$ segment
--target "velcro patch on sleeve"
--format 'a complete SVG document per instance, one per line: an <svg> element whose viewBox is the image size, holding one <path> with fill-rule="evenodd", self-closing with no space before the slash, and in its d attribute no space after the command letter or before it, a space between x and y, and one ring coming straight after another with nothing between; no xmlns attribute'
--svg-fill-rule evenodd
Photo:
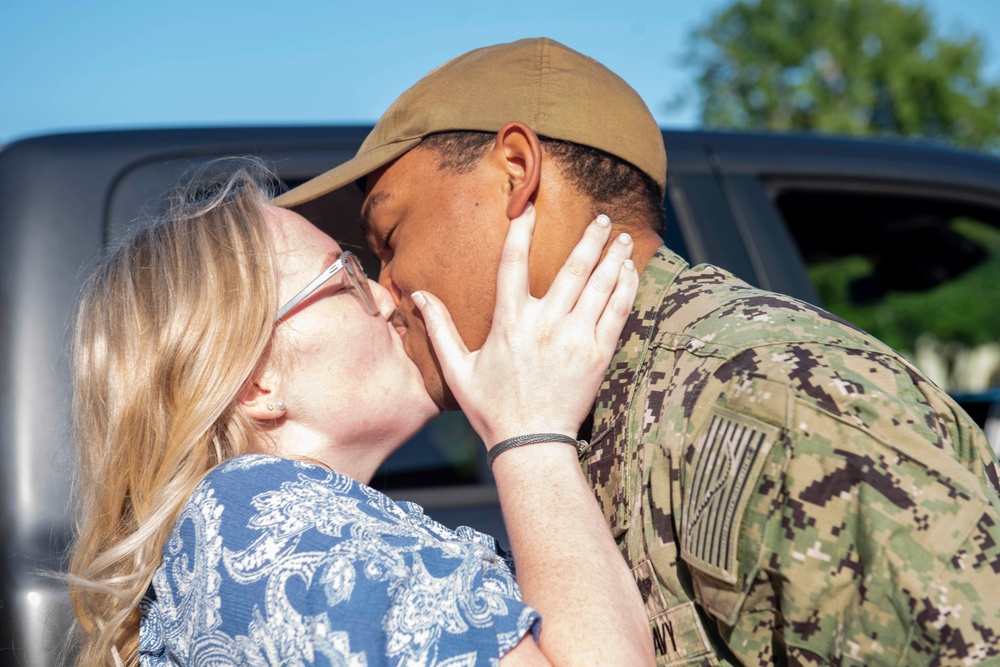
<svg viewBox="0 0 1000 667"><path fill-rule="evenodd" d="M770 451L779 434L779 428L716 405L698 440L682 489L682 516L681 555L688 564L706 574L729 584L739 582L740 530L747 507L755 492Z"/></svg>

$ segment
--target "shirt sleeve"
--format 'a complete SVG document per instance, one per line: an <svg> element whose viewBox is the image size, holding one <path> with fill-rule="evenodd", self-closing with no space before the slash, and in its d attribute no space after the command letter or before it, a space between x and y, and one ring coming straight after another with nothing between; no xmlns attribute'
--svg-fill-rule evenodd
<svg viewBox="0 0 1000 667"><path fill-rule="evenodd" d="M715 405L703 428L687 477L689 495L682 539L698 599L728 633L728 643L735 651L767 656L777 637L787 654L804 665L854 660L868 664L948 665L979 664L996 659L1000 650L1000 525L995 494L953 452L962 450L928 434L930 408L859 383L844 386L843 398L827 405L795 394L788 400L778 384L753 379ZM767 400L790 410L777 420L766 414ZM717 499L740 511L728 514L714 510ZM815 384L836 391L840 384Z"/></svg>

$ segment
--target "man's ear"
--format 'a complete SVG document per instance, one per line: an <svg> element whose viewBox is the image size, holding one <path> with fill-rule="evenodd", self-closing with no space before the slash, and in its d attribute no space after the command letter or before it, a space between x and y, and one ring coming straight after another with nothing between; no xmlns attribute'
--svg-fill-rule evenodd
<svg viewBox="0 0 1000 667"><path fill-rule="evenodd" d="M506 124L498 131L493 153L501 160L503 169L507 172L510 195L507 212L507 218L512 219L520 215L529 201L533 199L537 191L540 179L542 156L540 141L537 135L525 124L517 121L513 121Z"/></svg>
<svg viewBox="0 0 1000 667"><path fill-rule="evenodd" d="M248 417L261 421L269 421L279 419L285 416L286 408L284 403L279 396L280 382L276 372L270 369L265 369L258 378L246 384L237 397L241 408Z"/></svg>

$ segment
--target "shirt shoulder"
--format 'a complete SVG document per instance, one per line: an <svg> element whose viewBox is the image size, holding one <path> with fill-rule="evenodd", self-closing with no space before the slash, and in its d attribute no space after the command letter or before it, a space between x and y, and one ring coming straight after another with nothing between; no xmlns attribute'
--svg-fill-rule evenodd
<svg viewBox="0 0 1000 667"><path fill-rule="evenodd" d="M682 347L695 354L729 357L745 349L794 342L819 342L831 345L866 350L890 351L881 342L841 318L814 305L786 295L771 292L751 286L720 268L710 265L698 265L679 274L664 298L658 341L675 348Z"/></svg>
<svg viewBox="0 0 1000 667"><path fill-rule="evenodd" d="M247 454L229 460L217 466L206 474L199 486L212 489L214 496L218 498L224 497L233 501L256 496L260 491L279 488L284 484L297 482L307 478L332 483L343 492L350 493L355 483L350 478L316 464L264 454Z"/></svg>
<svg viewBox="0 0 1000 667"><path fill-rule="evenodd" d="M381 660L389 664L424 663L428 656L472 658L461 664L490 664L540 624L538 614L522 603L515 581L499 556L482 537L451 530L425 516L418 505L395 502L372 488L320 466L266 456L243 456L217 467L196 489L179 518L154 579L155 607L144 611L144 623L157 627L162 646L194 663L215 654L240 656L240 664L265 664L275 660L295 662L305 656L325 655L330 664L358 664ZM151 651L156 638L146 637Z"/></svg>
<svg viewBox="0 0 1000 667"><path fill-rule="evenodd" d="M682 455L681 555L691 568L698 601L712 614L739 633L755 634L753 623L742 617L746 606L775 595L764 583L775 577L789 583L780 590L780 605L789 620L786 643L822 655L853 643L867 656L894 646L901 651L908 629L918 627L921 639L910 647L930 655L955 649L960 657L974 656L978 643L996 651L995 633L1000 617L994 598L977 592L996 587L998 523L998 497L988 472L995 478L995 461L981 433L954 410L949 398L896 357L811 343L753 349L716 369L717 388L705 400L711 402ZM851 589L860 592L846 605L833 591Z"/></svg>

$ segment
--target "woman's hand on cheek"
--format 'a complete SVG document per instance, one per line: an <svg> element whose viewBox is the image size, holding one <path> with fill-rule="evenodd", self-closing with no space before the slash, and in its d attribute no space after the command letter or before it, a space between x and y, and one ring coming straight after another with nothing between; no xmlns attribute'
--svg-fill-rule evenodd
<svg viewBox="0 0 1000 667"><path fill-rule="evenodd" d="M414 303L419 307L446 380L474 429L489 447L504 439L529 433L554 432L575 437L582 421L590 411L633 303L639 279L630 259L633 245L626 233L611 243L603 261L600 257L612 231L606 215L591 223L543 298L534 299L528 291L528 258L535 219L534 207L529 206L522 215L511 221L498 272L496 305L490 334L480 351L469 352L459 335L445 306L431 294L422 291L413 295Z"/></svg>

